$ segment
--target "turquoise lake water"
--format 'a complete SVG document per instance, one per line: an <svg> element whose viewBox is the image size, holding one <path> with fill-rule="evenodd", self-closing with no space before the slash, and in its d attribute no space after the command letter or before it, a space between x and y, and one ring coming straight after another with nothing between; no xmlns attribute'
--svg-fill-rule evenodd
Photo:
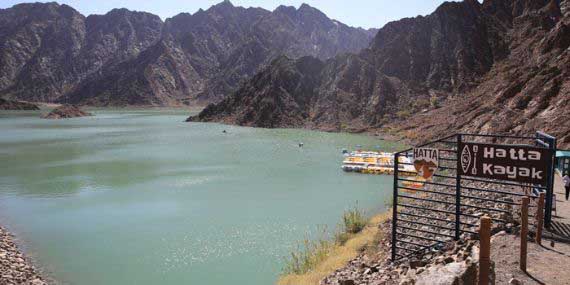
<svg viewBox="0 0 570 285"><path fill-rule="evenodd" d="M342 173L340 166L343 148L353 148L357 145L372 149L379 145L383 150L392 151L403 147L367 136L284 129L270 130L201 123L184 123L188 110L93 110L96 116L66 120L41 120L38 112L0 112L0 222L16 235L24 249L47 274L62 284L98 285L103 284L274 284L282 267L284 259L297 242L306 236L313 237L325 227L332 231L340 220L342 213L355 205L371 214L382 211L386 200L391 196L392 177Z"/></svg>

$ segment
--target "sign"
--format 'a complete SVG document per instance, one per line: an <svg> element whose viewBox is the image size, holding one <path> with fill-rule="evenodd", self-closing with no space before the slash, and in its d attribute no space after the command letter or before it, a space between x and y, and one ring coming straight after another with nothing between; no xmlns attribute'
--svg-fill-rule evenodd
<svg viewBox="0 0 570 285"><path fill-rule="evenodd" d="M431 179L437 170L439 165L439 150L431 148L414 148L413 153L414 151L414 161L413 163L418 175L422 177L426 180Z"/></svg>
<svg viewBox="0 0 570 285"><path fill-rule="evenodd" d="M464 143L462 142L458 144L458 156L459 166L458 173L464 176L468 176L512 181L524 183L528 183L546 185L548 178L548 170L551 166L553 153L551 149L528 146L502 145L474 143Z"/></svg>

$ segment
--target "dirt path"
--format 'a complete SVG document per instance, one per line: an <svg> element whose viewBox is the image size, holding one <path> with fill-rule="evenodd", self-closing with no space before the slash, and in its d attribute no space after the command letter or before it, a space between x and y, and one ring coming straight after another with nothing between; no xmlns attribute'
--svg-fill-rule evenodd
<svg viewBox="0 0 570 285"><path fill-rule="evenodd" d="M507 284L513 277L526 284L570 285L570 243L566 242L556 242L548 238L550 232L560 237L570 239L570 201L566 201L562 180L560 176L555 175L554 193L556 194L556 210L550 231L545 232L545 238L541 246L533 242L528 242L528 274L519 269L519 261L520 239L518 236L510 235L502 235L495 237L492 242L492 259L495 263L496 267L496 284Z"/></svg>
<svg viewBox="0 0 570 285"><path fill-rule="evenodd" d="M511 235L502 235L494 239L492 243L491 258L495 262L496 270L496 284L507 284L513 277L526 284L570 285L570 245L562 243L555 243L553 248L548 240L544 241L542 246L529 242L528 245L527 274L519 269L519 259L520 241L519 237Z"/></svg>

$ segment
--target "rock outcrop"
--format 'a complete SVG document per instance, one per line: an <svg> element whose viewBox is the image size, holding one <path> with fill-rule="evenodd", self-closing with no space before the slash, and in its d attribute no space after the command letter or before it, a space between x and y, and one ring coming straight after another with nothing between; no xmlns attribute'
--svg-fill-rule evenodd
<svg viewBox="0 0 570 285"><path fill-rule="evenodd" d="M218 104L213 104L204 109L197 117L188 119L197 121L210 119L243 125L272 128L282 126L303 126L309 115L306 111L306 106L312 103L312 97L315 87L319 85L319 75L325 64L314 57L304 57L295 62L284 56L272 62L271 66L258 74L232 96Z"/></svg>
<svg viewBox="0 0 570 285"><path fill-rule="evenodd" d="M74 118L79 117L92 116L92 114L84 111L82 110L78 107L71 105L63 105L54 109L49 113L43 116L42 117L42 118L47 119L63 119Z"/></svg>
<svg viewBox="0 0 570 285"><path fill-rule="evenodd" d="M567 111L569 98L569 34L568 1L563 1L559 7L557 0L516 0L512 1L486 0L482 3L467 1L443 3L435 12L425 17L410 18L390 23L381 28L370 46L357 54L340 55L317 65L319 70L312 70L310 76L296 65L308 59L275 61L221 103L207 107L200 115L190 119L196 121L217 121L257 127L305 127L339 131L388 130L418 141L430 139L458 130L488 133L508 132L525 134L540 129L558 136L563 145L570 145L570 119ZM260 108L260 103L274 105L278 108ZM284 111L280 106L287 106Z"/></svg>
<svg viewBox="0 0 570 285"><path fill-rule="evenodd" d="M36 105L31 103L25 102L7 100L0 98L0 110L40 110L40 108Z"/></svg>
<svg viewBox="0 0 570 285"><path fill-rule="evenodd" d="M295 58L308 55L326 59L344 52L356 52L368 45L376 31L353 28L328 18L321 11L304 4L299 9L282 6L271 12L263 9L235 7L227 0L206 10L200 10L193 14L183 13L163 21L156 15L117 8L104 15L84 16L69 6L52 3L19 4L7 9L0 9L0 97L37 102L49 102L105 106L150 105L175 105L219 100L236 89L240 82L251 77L261 67L282 54Z"/></svg>

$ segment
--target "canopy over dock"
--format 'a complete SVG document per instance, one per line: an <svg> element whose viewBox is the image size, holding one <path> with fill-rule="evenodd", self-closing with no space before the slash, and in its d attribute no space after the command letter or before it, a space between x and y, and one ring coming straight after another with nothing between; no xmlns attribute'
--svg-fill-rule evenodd
<svg viewBox="0 0 570 285"><path fill-rule="evenodd" d="M570 150L560 150L556 151L556 167L560 172L563 176L566 173L570 172Z"/></svg>

